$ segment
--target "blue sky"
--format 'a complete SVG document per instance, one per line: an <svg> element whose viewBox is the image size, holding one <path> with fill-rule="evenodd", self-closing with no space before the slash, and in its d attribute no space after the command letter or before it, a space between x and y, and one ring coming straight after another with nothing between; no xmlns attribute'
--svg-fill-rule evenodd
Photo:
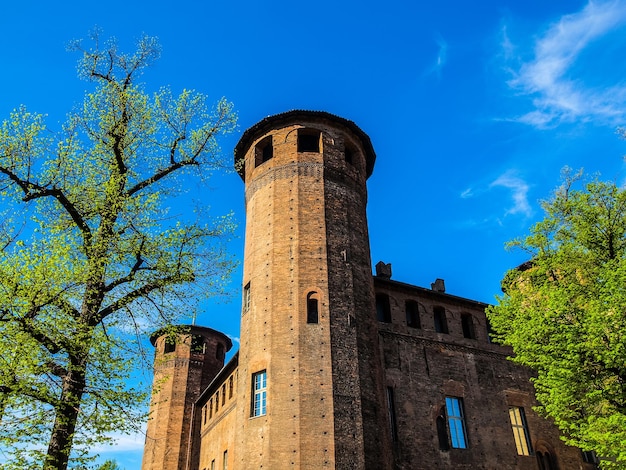
<svg viewBox="0 0 626 470"><path fill-rule="evenodd" d="M392 263L394 280L425 286L442 277L449 293L493 303L503 272L525 260L524 253L504 251L504 242L524 234L542 214L539 204L559 184L561 168L568 166L624 184L626 143L618 138L615 128L626 123L626 1L493 1L467 2L448 0L433 2L389 0L385 2L325 0L301 3L289 1L198 1L176 2L119 0L47 2L24 0L5 4L0 19L0 118L4 119L12 109L24 103L31 110L48 114L48 123L53 130L90 85L76 78L77 55L64 51L69 40L85 37L96 24L128 51L142 33L160 37L163 58L143 76L148 88L170 85L175 92L190 87L217 99L223 95L234 102L239 115L239 132L221 141L223 150L229 155L242 131L267 115L294 109L324 110L352 120L371 136L378 160L369 183L368 211L373 264L380 260ZM241 228L230 249L242 260L244 215L242 183L236 173L214 174L209 190L198 194L216 215L233 210ZM234 276L232 302L204 302L197 321L238 338L240 270ZM114 456L126 470L140 468L142 436L135 440L124 438L116 450L102 455Z"/></svg>

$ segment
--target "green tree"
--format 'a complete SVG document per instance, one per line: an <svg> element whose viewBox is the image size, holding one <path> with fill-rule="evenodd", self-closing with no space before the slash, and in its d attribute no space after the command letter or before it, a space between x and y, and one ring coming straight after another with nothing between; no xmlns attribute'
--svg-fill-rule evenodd
<svg viewBox="0 0 626 470"><path fill-rule="evenodd" d="M70 113L60 132L54 134L46 127L43 116L20 108L0 125L0 208L8 208L0 228L0 445L8 461L3 468L63 469L89 461L89 447L105 440L111 431L131 431L138 421L137 404L145 404L146 390L130 388L125 384L136 358L145 328L167 326L191 308L193 299L219 292L234 265L222 243L233 233L229 216L209 222L201 217L169 214L167 205L194 178L226 165L215 138L234 129L236 118L231 104L223 99L208 110L205 96L185 89L176 97L166 87L150 96L137 80L143 70L159 57L159 45L153 37L142 37L134 54L119 53L115 41L101 42L95 33L91 49L74 42L72 48L80 53L79 75L94 84L93 91L86 93L84 102Z"/></svg>
<svg viewBox="0 0 626 470"><path fill-rule="evenodd" d="M626 204L626 192L614 183L595 181L575 190L578 179L568 177L551 200L544 202L545 218L533 226L528 237L510 243L529 252L530 261L507 274L503 282L504 295L498 298L498 304L489 309L488 316L499 342L512 346L514 353L513 360L536 371L534 382L540 412L553 419L568 444L596 453L601 459L602 468L626 468Z"/></svg>

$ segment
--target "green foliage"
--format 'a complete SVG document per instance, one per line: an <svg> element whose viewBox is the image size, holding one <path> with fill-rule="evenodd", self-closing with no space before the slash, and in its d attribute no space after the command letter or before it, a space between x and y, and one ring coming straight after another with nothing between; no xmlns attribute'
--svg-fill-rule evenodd
<svg viewBox="0 0 626 470"><path fill-rule="evenodd" d="M573 189L577 177L567 179L551 200L544 203L545 219L533 226L529 236L512 244L530 252L531 261L507 274L503 282L504 294L488 312L497 340L514 348L514 361L532 368L536 373L534 381L540 411L553 419L562 432L567 443L585 450L594 450L602 460L602 469L626 469L626 200L626 192L613 183L595 181L578 190Z"/></svg>
<svg viewBox="0 0 626 470"><path fill-rule="evenodd" d="M107 439L107 433L134 431L142 415L137 411L147 398L146 390L129 388L126 383L133 365L143 354L139 341L146 331L170 324L193 307L193 300L220 292L234 264L224 250L223 242L234 230L229 216L212 222L168 215L167 205L188 183L188 179L226 166L215 137L234 129L236 118L231 104L222 99L209 111L205 95L184 89L177 97L167 87L150 96L136 80L145 67L158 58L159 48L155 38L142 37L134 54L120 54L113 40L101 46L97 34L92 37L95 47L86 51L78 41L72 47L82 54L78 74L96 85L94 90L86 94L83 104L71 112L58 135L46 128L44 117L22 108L14 111L0 126L0 205L10 217L0 223L0 412L0 446L9 459L2 468L62 469L89 461L88 448ZM48 442L48 449L33 444Z"/></svg>

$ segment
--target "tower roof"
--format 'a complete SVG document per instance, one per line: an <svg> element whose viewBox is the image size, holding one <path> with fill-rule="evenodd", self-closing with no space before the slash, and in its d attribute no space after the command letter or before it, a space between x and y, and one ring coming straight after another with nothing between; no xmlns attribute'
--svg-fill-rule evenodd
<svg viewBox="0 0 626 470"><path fill-rule="evenodd" d="M364 132L353 122L327 112L321 111L299 110L293 110L266 117L246 130L235 147L234 152L235 167L240 176L244 179L244 169L241 163L247 150L257 138L272 129L288 124L296 123L300 121L312 122L328 122L346 128L360 140L365 153L366 165L366 173L368 178L372 174L376 156L369 136Z"/></svg>

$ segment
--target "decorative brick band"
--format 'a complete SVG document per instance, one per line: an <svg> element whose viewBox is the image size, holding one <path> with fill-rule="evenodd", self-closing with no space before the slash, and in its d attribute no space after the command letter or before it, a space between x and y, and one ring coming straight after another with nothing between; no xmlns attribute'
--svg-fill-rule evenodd
<svg viewBox="0 0 626 470"><path fill-rule="evenodd" d="M441 348L451 351L490 357L500 360L509 355L505 352L500 353L493 351L489 351L479 348L475 348L467 346L417 337L410 335L393 332L388 332L383 330L379 330L379 335L390 338L400 338L405 341L417 344L440 347Z"/></svg>
<svg viewBox="0 0 626 470"><path fill-rule="evenodd" d="M256 192L268 184L280 179L285 179L306 176L304 177L324 178L330 181L358 192L361 197L366 197L364 185L360 184L348 175L342 172L328 168L321 163L309 162L295 162L284 165L269 168L266 172L256 177L246 188L246 201L249 201Z"/></svg>

